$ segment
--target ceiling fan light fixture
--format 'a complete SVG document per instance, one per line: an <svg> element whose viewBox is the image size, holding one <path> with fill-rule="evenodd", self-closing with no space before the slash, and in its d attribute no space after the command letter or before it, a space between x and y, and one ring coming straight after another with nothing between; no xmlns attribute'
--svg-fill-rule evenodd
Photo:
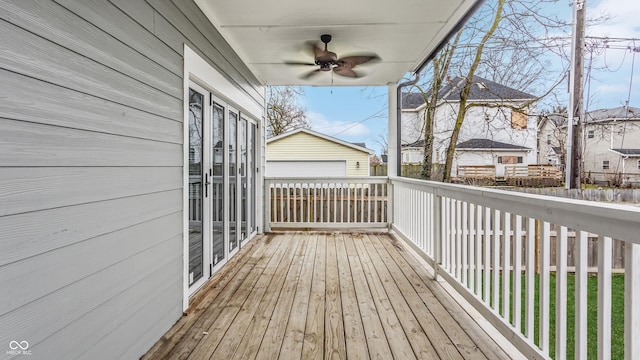
<svg viewBox="0 0 640 360"><path fill-rule="evenodd" d="M352 70L358 65L375 60L379 60L378 56L374 54L362 54L338 58L337 54L328 50L328 43L332 40L332 36L328 34L323 34L320 38L324 45L324 50L319 46L310 42L306 42L312 49L314 56L314 63L299 62L293 61L285 61L285 64L291 65L318 66L318 68L301 76L301 78L307 80L319 73L332 71L338 75L351 78L357 78L363 76Z"/></svg>
<svg viewBox="0 0 640 360"><path fill-rule="evenodd" d="M328 62L323 62L325 63L320 63L320 70L323 71L331 71L332 69L332 64Z"/></svg>

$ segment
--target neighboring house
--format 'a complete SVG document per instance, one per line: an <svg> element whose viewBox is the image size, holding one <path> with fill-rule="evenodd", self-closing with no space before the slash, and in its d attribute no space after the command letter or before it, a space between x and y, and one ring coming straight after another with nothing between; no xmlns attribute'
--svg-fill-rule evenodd
<svg viewBox="0 0 640 360"><path fill-rule="evenodd" d="M542 164L554 165L563 169L565 164L564 159L565 154L564 154L566 138L566 133L564 126L566 123L567 119L566 115L555 114L541 116L538 123L538 158L537 163Z"/></svg>
<svg viewBox="0 0 640 360"><path fill-rule="evenodd" d="M369 149L362 143L350 143L310 130L301 128L274 137L267 140L266 160L266 176L295 177L324 177L335 176L339 177L352 176L369 176L369 163L374 151Z"/></svg>
<svg viewBox="0 0 640 360"><path fill-rule="evenodd" d="M534 96L495 82L475 76L468 99L468 104L478 104L468 109L458 140L457 149L463 144L463 149L456 150L455 164L482 165L496 165L501 156L516 156L516 160L520 157L523 165L536 164L536 142L537 124L532 117L535 111ZM459 107L460 91L466 82L465 78L458 77L448 81L446 85L441 89L435 115L434 128L434 141L433 158L435 163L445 163L446 152ZM402 138L403 149L402 161L408 163L418 163L422 161L422 149L424 142L423 128L426 105L421 94L415 93L403 93ZM466 142L471 140L474 145L482 144L479 148L464 148ZM505 147L509 147L513 155L504 155ZM524 106L524 110L518 111L511 108ZM455 165L452 169L452 176L456 173Z"/></svg>
<svg viewBox="0 0 640 360"><path fill-rule="evenodd" d="M456 148L456 155L454 159L453 167L457 169L458 166L495 165L496 176L504 176L505 165L524 165L525 161L532 151L531 149L526 147L484 139L472 139L458 144Z"/></svg>
<svg viewBox="0 0 640 360"><path fill-rule="evenodd" d="M640 108L630 107L618 107L614 108L590 111L585 114L583 157L583 176L589 182L620 185L631 183L635 184L640 183ZM539 162L544 163L564 164L562 156L566 150L566 138L567 134L566 117L546 117L541 120L540 137L541 150L539 156Z"/></svg>

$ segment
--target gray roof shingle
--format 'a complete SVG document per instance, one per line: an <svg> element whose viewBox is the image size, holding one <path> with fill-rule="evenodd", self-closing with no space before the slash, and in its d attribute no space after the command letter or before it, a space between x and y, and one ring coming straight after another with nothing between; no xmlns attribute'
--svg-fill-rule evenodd
<svg viewBox="0 0 640 360"><path fill-rule="evenodd" d="M535 96L521 91L478 76L474 76L472 85L468 100L476 101L481 100L492 100L496 101L515 100L531 100L536 98ZM456 101L460 101L460 92L465 84L465 78L461 77L456 77L448 82L439 92L439 100ZM425 103L423 96L419 93L406 92L402 94L402 104L404 109L413 109L417 108Z"/></svg>
<svg viewBox="0 0 640 360"><path fill-rule="evenodd" d="M499 142L487 139L471 139L460 143L455 147L458 149L502 149L525 150L530 150L530 148L525 147L517 145L507 143Z"/></svg>
<svg viewBox="0 0 640 360"><path fill-rule="evenodd" d="M617 152L623 155L634 156L632 157L640 156L640 149L611 149L612 151Z"/></svg>

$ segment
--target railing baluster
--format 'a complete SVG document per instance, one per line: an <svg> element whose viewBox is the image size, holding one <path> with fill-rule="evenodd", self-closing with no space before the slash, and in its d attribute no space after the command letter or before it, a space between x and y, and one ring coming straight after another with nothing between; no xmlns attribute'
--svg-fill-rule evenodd
<svg viewBox="0 0 640 360"><path fill-rule="evenodd" d="M447 214L448 218L448 235L449 233L448 242L448 258L449 272L455 275L455 250L455 224L456 220L455 213L455 207L456 201L450 198L446 198L448 199L449 210Z"/></svg>
<svg viewBox="0 0 640 360"><path fill-rule="evenodd" d="M522 227L522 216L516 214L514 228L513 265L513 272L512 276L513 280L512 318L513 325L519 333L521 329L522 289L521 290L522 283L522 234L523 236Z"/></svg>
<svg viewBox="0 0 640 360"><path fill-rule="evenodd" d="M481 231L482 227L482 223L483 207L478 205L476 207L476 250L476 254L475 284L476 282L475 290L475 294L480 297L482 294L482 238Z"/></svg>
<svg viewBox="0 0 640 360"><path fill-rule="evenodd" d="M367 190L368 194L367 199L367 222L372 222L371 219L371 212L372 214L371 207L371 187L369 186L367 186Z"/></svg>
<svg viewBox="0 0 640 360"><path fill-rule="evenodd" d="M483 298L488 307L490 306L490 301L491 279L490 277L491 273L490 269L491 263L490 264L491 254L491 239L490 235L491 221L491 210L489 207L485 207L484 220L483 236L484 248L484 254L483 273L484 277L483 292Z"/></svg>
<svg viewBox="0 0 640 360"><path fill-rule="evenodd" d="M440 230L439 228L440 233L439 237L435 239L440 246L439 252L441 256L440 259L440 263L442 268L448 271L446 264L447 264L447 250L446 252L448 242L447 237L447 204L446 206L447 199L439 195L440 206L440 210L439 214L440 218Z"/></svg>
<svg viewBox="0 0 640 360"><path fill-rule="evenodd" d="M284 201L284 184L282 183L278 184L280 185L280 219L279 217L280 222L284 222L285 221L284 210L285 212Z"/></svg>
<svg viewBox="0 0 640 360"><path fill-rule="evenodd" d="M640 244L634 244L626 241L625 246L625 333L624 337L625 349L625 360L637 359L638 354L640 354L640 343L638 340L640 337Z"/></svg>
<svg viewBox="0 0 640 360"><path fill-rule="evenodd" d="M339 222L342 223L345 221L344 208L344 191L345 187L348 187L348 184L344 183L342 183L340 189L340 218Z"/></svg>
<svg viewBox="0 0 640 360"><path fill-rule="evenodd" d="M468 210L469 204L466 202L462 202L462 245L460 249L461 255L460 267L461 267L460 271L462 276L460 278L463 284L469 287L468 276L469 267L467 263L467 253L469 246L469 215Z"/></svg>
<svg viewBox="0 0 640 360"><path fill-rule="evenodd" d="M598 360L607 360L611 359L611 274L612 252L612 238L600 236L598 244L598 337Z"/></svg>
<svg viewBox="0 0 640 360"><path fill-rule="evenodd" d="M556 343L556 360L562 360L566 359L567 321L567 270L567 228L561 225L559 236L556 236L556 298L554 299L556 306L556 331L555 335Z"/></svg>
<svg viewBox="0 0 640 360"><path fill-rule="evenodd" d="M365 189L364 184L361 184L361 192L360 201L361 199L360 206L360 211L361 217L360 222L363 223L364 223L365 215Z"/></svg>
<svg viewBox="0 0 640 360"><path fill-rule="evenodd" d="M500 229L501 227L500 222L501 214L500 210L495 209L493 215L494 224L492 230L492 253L493 257L492 270L492 309L498 313L499 309L499 302L500 288L499 284L500 276Z"/></svg>
<svg viewBox="0 0 640 360"><path fill-rule="evenodd" d="M468 224L469 236L469 248L468 281L468 287L471 291L475 293L475 279L476 265L475 260L476 244L475 223L476 219L475 214L476 207L475 204L469 204Z"/></svg>
<svg viewBox="0 0 640 360"><path fill-rule="evenodd" d="M550 223L545 221L543 225L541 251L540 255L541 265L540 288L540 298L539 331L540 347L543 352L548 353L549 349L550 308L550 227Z"/></svg>
<svg viewBox="0 0 640 360"><path fill-rule="evenodd" d="M525 335L529 341L533 344L534 340L534 329L535 321L534 316L535 304L535 274L536 270L535 257L535 245L536 239L535 235L536 229L536 220L530 217L527 221L527 226L526 239L527 243L526 258L526 273L525 296L525 306L526 310L525 321Z"/></svg>
<svg viewBox="0 0 640 360"><path fill-rule="evenodd" d="M507 322L509 322L510 316L509 312L510 310L510 300L511 296L510 285L510 277L511 269L510 271L511 243L510 235L511 231L511 214L507 212L503 212L504 219L503 224L502 238L503 242L502 251L503 262L502 267L502 315Z"/></svg>
<svg viewBox="0 0 640 360"><path fill-rule="evenodd" d="M374 201L374 222L379 222L378 215L378 190L379 192L378 184L375 184L374 187L374 195L373 193Z"/></svg>
<svg viewBox="0 0 640 360"><path fill-rule="evenodd" d="M438 281L438 273L441 269L443 260L443 214L443 203L441 195L434 194L433 204L434 216L434 258L436 267L434 273L434 278Z"/></svg>
<svg viewBox="0 0 640 360"><path fill-rule="evenodd" d="M462 241L463 243L462 234L462 223L461 219L462 207L462 202L456 199L455 204L455 230L456 234L455 241L455 275L458 280L464 283L462 276Z"/></svg>
<svg viewBox="0 0 640 360"><path fill-rule="evenodd" d="M587 360L587 328L588 306L587 302L588 276L587 268L588 244L588 237L586 231L581 231L576 235L575 248L575 266L576 264L575 274L575 360Z"/></svg>

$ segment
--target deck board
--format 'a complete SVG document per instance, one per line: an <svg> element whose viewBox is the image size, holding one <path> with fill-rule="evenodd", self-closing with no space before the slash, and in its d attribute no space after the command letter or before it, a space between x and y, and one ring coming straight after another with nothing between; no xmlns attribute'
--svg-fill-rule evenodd
<svg viewBox="0 0 640 360"><path fill-rule="evenodd" d="M192 307L143 358L148 359L349 359L506 359L510 358L439 284L430 277L429 270L403 245L388 234L337 232L290 232L268 235L242 250L230 264L233 268L225 267L194 297Z"/></svg>

